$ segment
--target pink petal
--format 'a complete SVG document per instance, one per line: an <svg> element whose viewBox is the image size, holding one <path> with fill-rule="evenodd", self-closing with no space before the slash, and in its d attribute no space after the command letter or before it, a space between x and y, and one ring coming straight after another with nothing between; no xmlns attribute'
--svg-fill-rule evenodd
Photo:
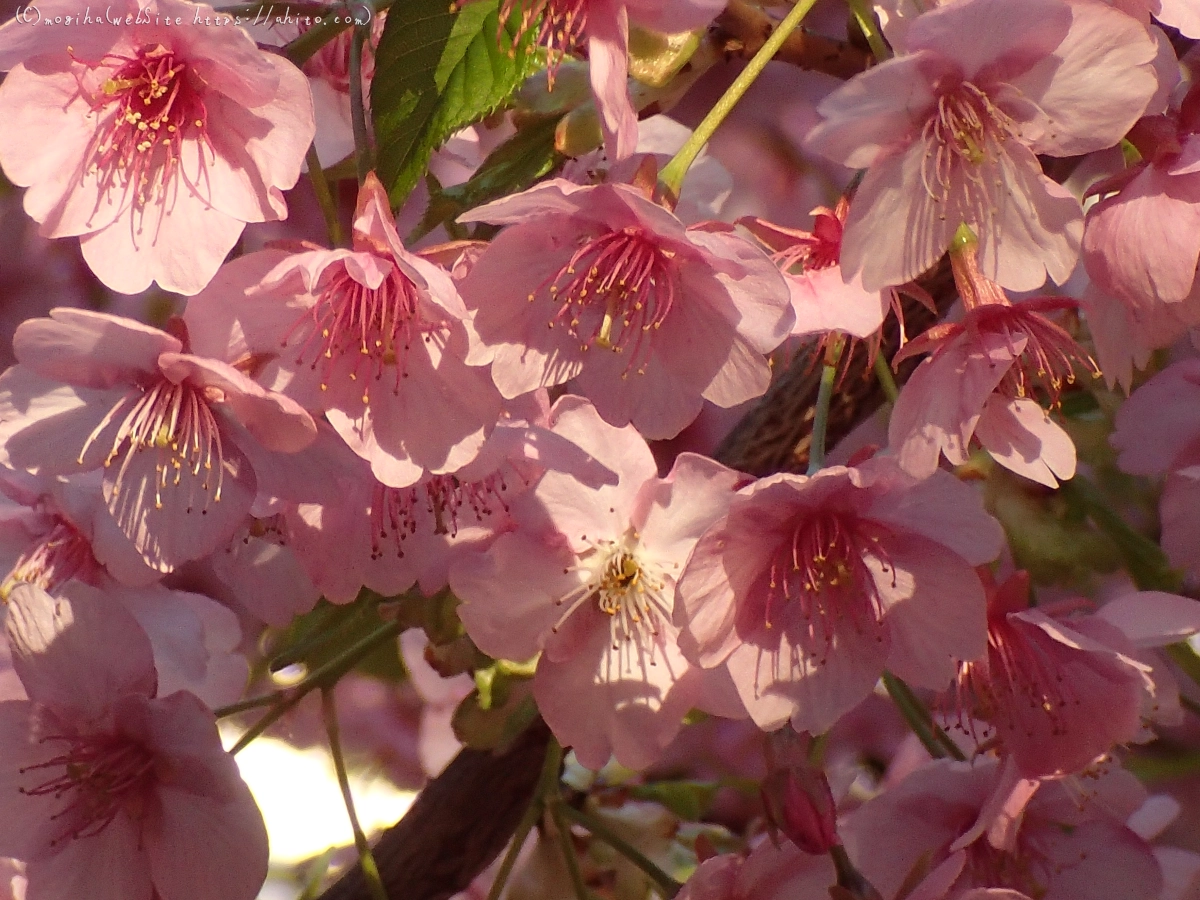
<svg viewBox="0 0 1200 900"><path fill-rule="evenodd" d="M181 344L174 336L132 320L83 309L58 308L51 310L49 318L28 319L19 326L13 337L13 350L18 360L43 377L64 381L78 386L102 389L130 383L157 369L157 357L162 353L181 350Z"/></svg>
<svg viewBox="0 0 1200 900"><path fill-rule="evenodd" d="M1105 604L1097 614L1099 618L1119 628L1137 648L1160 647L1183 640L1200 631L1200 602L1190 598L1158 591L1143 591L1124 596Z"/></svg>
<svg viewBox="0 0 1200 900"><path fill-rule="evenodd" d="M888 542L886 559L897 575L910 574L913 580L912 595L888 608L885 619L890 645L887 663L889 669L912 684L936 690L944 690L957 672L959 661L977 659L987 650L986 600L982 586L967 561L935 541L912 534L897 536ZM879 574L890 577L886 570Z"/></svg>
<svg viewBox="0 0 1200 900"><path fill-rule="evenodd" d="M129 694L154 695L157 681L150 642L134 618L123 607L102 592L76 581L63 588L59 599L53 598L34 585L21 583L11 591L7 630L13 653L13 665L31 699L48 706L68 722L85 726L102 718L116 698Z"/></svg>
<svg viewBox="0 0 1200 900"><path fill-rule="evenodd" d="M157 788L157 802L150 806L143 827L143 842L156 889L162 900L254 900L266 877L268 858L267 834L262 817L248 788L239 776L232 758L222 750L213 719L196 698L182 692L157 702L153 722L156 749L180 768L191 767L179 785L172 784L169 776L161 779Z"/></svg>
<svg viewBox="0 0 1200 900"><path fill-rule="evenodd" d="M614 161L619 161L631 155L636 148L638 131L637 116L628 95L628 18L625 4L619 0L590 0L588 11L587 26L589 69L592 87L609 157Z"/></svg>
<svg viewBox="0 0 1200 900"><path fill-rule="evenodd" d="M897 56L858 75L822 100L817 110L824 120L811 131L804 142L807 149L851 168L873 167L882 153L899 151L918 134L936 103L925 68L938 59L932 52Z"/></svg>
<svg viewBox="0 0 1200 900"><path fill-rule="evenodd" d="M987 400L974 434L996 461L1016 473L1052 488L1074 476L1076 465L1075 447L1070 437L1046 412L1037 402L1029 399L1011 399L993 395Z"/></svg>

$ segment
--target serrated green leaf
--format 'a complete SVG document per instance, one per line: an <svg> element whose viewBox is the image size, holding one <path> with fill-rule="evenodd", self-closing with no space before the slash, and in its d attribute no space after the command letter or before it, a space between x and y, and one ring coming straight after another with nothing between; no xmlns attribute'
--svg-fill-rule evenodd
<svg viewBox="0 0 1200 900"><path fill-rule="evenodd" d="M394 207L400 205L419 181L434 150L454 132L485 117L503 103L539 65L530 33L517 40L515 18L499 29L498 0L481 0L453 13L447 0L406 0L391 7L376 54L376 68L371 91L379 174Z"/></svg>

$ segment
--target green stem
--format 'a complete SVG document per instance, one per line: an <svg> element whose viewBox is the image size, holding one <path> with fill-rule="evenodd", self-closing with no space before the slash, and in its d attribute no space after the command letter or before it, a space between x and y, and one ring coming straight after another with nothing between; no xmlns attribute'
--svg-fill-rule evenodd
<svg viewBox="0 0 1200 900"><path fill-rule="evenodd" d="M213 711L215 718L219 719L228 717L246 711L263 706L273 705L286 696L286 692L276 691L268 694L262 695L217 708Z"/></svg>
<svg viewBox="0 0 1200 900"><path fill-rule="evenodd" d="M322 707L329 745L335 768L336 775L353 833L360 864L371 900L389 900L387 893L367 839L357 816L347 770L340 743L340 736L334 695L332 689L322 689Z"/></svg>
<svg viewBox="0 0 1200 900"><path fill-rule="evenodd" d="M548 744L539 781L532 799L515 831L511 842L487 896L487 900L499 900L522 848L530 832L545 811L545 797L556 795L561 771L563 753L561 745L551 737Z"/></svg>
<svg viewBox="0 0 1200 900"><path fill-rule="evenodd" d="M687 170L715 131L784 43L816 3L816 0L800 0L779 25L701 122L688 140L660 173L659 180L667 197L677 199Z"/></svg>
<svg viewBox="0 0 1200 900"><path fill-rule="evenodd" d="M350 18L361 13L353 13L346 15L344 9L341 15L335 15L342 21L334 22L332 17L311 28L283 47L283 55L297 67L301 67L324 45L351 26ZM371 6L373 14L377 14L389 8L395 0L376 0Z"/></svg>
<svg viewBox="0 0 1200 900"><path fill-rule="evenodd" d="M827 350L821 374L815 410L810 446L809 462L807 473L812 476L824 466L829 415L834 387L837 375L837 362L841 345L840 339L835 339Z"/></svg>
<svg viewBox="0 0 1200 900"><path fill-rule="evenodd" d="M943 730L934 723L928 711L905 682L886 670L881 677L891 698L910 728L934 759L950 757L961 761L966 759L965 755Z"/></svg>
<svg viewBox="0 0 1200 900"><path fill-rule="evenodd" d="M564 859L574 890L576 900L589 900L589 896L572 839L568 823L563 813L565 806L556 796L549 804L550 811L558 834Z"/></svg>
<svg viewBox="0 0 1200 900"><path fill-rule="evenodd" d="M848 5L859 27L866 39L874 57L877 62L882 62L890 58L892 54L879 30L872 8L862 0L847 0Z"/></svg>
<svg viewBox="0 0 1200 900"><path fill-rule="evenodd" d="M899 390L889 364L880 352L875 357L874 364L874 370L877 380L889 403L895 404L899 395Z"/></svg>
<svg viewBox="0 0 1200 900"><path fill-rule="evenodd" d="M343 245L344 238L335 202L313 143L309 149L306 159L308 170L308 175L325 222L331 248Z"/></svg>
<svg viewBox="0 0 1200 900"><path fill-rule="evenodd" d="M672 898L683 886L660 868L647 857L617 834L611 828L595 817L566 804L560 804L563 815L585 828L594 836L606 843L647 875L656 885L664 897Z"/></svg>
<svg viewBox="0 0 1200 900"><path fill-rule="evenodd" d="M370 26L355 26L351 43L349 57L349 91L358 180L360 185L364 183L368 173L374 168L373 158L374 154L367 125L363 89L362 66L362 56Z"/></svg>
<svg viewBox="0 0 1200 900"><path fill-rule="evenodd" d="M329 687L360 661L389 639L394 639L406 625L398 621L388 621L337 656L315 670L301 682L289 690L280 692L274 706L243 734L229 752L236 754L262 733L315 689Z"/></svg>

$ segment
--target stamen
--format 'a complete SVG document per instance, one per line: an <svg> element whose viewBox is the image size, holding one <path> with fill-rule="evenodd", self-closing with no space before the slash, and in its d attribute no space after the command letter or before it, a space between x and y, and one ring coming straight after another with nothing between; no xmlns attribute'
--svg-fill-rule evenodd
<svg viewBox="0 0 1200 900"><path fill-rule="evenodd" d="M135 801L152 779L155 759L150 751L124 737L104 735L58 735L43 737L41 743L59 743L67 745L62 753L44 762L20 769L19 774L60 772L31 787L19 787L19 792L28 796L44 796L67 800L62 808L51 817L53 821L61 821L66 832L51 844L59 844L66 840L91 837L101 833L131 801Z"/></svg>
<svg viewBox="0 0 1200 900"><path fill-rule="evenodd" d="M627 372L636 369L642 375L649 349L645 336L661 327L676 302L676 286L669 255L646 237L637 226L605 233L582 244L565 266L530 295L531 302L544 289L559 307L548 325L564 323L569 333L580 340L582 349L587 350L594 345L619 353L629 353Z"/></svg>

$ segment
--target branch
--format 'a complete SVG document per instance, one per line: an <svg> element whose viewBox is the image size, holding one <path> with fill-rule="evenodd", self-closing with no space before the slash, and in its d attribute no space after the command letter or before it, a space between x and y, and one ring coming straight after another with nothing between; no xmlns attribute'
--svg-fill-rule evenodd
<svg viewBox="0 0 1200 900"><path fill-rule="evenodd" d="M425 786L406 815L379 838L372 851L390 900L443 900L463 890L504 849L533 798L547 749L549 731L539 718L502 754L464 748L438 777ZM361 869L356 864L320 896L320 900L366 900L371 896Z"/></svg>
<svg viewBox="0 0 1200 900"><path fill-rule="evenodd" d="M875 61L870 53L845 41L839 41L811 33L801 28L787 38L774 59L808 70L819 71L844 80L869 68ZM743 0L730 0L725 10L715 19L714 32L726 55L749 59L762 47L775 29L777 22L759 8Z"/></svg>

